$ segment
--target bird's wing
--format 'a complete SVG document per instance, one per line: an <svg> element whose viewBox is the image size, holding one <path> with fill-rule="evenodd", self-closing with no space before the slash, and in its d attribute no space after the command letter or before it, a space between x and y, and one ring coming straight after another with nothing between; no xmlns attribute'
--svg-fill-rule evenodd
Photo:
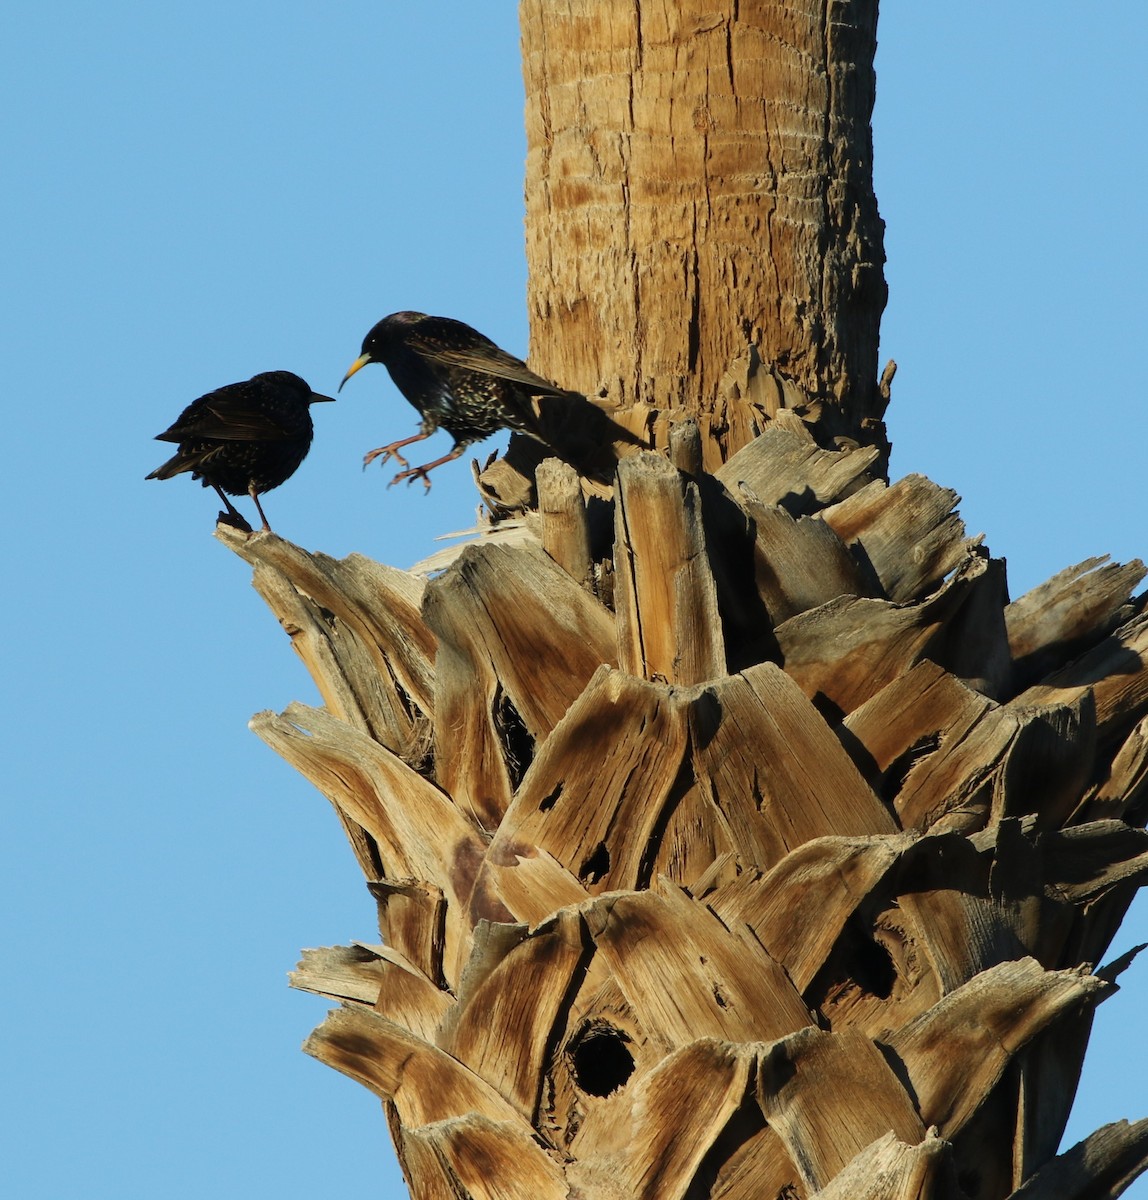
<svg viewBox="0 0 1148 1200"><path fill-rule="evenodd" d="M273 417L246 402L242 396L228 395L228 388L218 391L193 403L169 429L157 436L157 440L179 442L200 439L227 441L276 440L291 437L292 433Z"/></svg>
<svg viewBox="0 0 1148 1200"><path fill-rule="evenodd" d="M461 368L484 373L526 386L536 395L565 395L566 391L530 370L522 361L491 342L476 347L456 348L445 346L433 338L426 338L416 333L408 335L407 344L428 361L447 369Z"/></svg>
<svg viewBox="0 0 1148 1200"><path fill-rule="evenodd" d="M222 452L223 446L218 443L203 443L191 448L181 450L175 455L145 478L167 479L179 474L189 472L197 475L204 465L209 463Z"/></svg>

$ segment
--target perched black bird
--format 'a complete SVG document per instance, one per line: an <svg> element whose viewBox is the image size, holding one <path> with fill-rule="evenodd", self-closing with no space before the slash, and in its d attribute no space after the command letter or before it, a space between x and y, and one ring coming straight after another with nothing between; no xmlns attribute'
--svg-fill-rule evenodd
<svg viewBox="0 0 1148 1200"><path fill-rule="evenodd" d="M429 490L429 471L461 455L466 447L505 427L545 441L531 398L577 396L536 375L521 361L463 322L404 310L385 317L369 331L362 345L362 352L349 369L339 387L369 362L385 364L397 388L422 416L420 433L368 452L364 459L364 467L376 458L394 458L405 468L391 482L421 478ZM452 451L431 462L413 469L399 452L405 446L429 437L441 426L455 438Z"/></svg>
<svg viewBox="0 0 1148 1200"><path fill-rule="evenodd" d="M170 428L157 436L157 440L180 444L176 454L145 478L166 479L185 472L215 489L225 505L231 521L250 531L251 527L225 495L250 494L266 530L270 529L258 496L282 484L293 474L308 453L314 433L309 406L314 402L331 401L335 398L314 393L305 381L291 372L275 371L258 374L248 381L224 386L193 401Z"/></svg>

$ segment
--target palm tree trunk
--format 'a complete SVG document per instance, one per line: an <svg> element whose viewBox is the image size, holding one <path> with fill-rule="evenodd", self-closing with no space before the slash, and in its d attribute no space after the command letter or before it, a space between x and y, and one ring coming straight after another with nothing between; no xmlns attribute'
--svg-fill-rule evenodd
<svg viewBox="0 0 1148 1200"><path fill-rule="evenodd" d="M828 4L768 4L760 0L687 0L669 5L620 0L522 0L520 8L527 101L526 222L533 360L542 373L623 407L644 403L660 413L686 413L699 420L705 466L713 470L759 432L764 414L741 402L736 382L750 348L783 378L826 407L829 431L879 445L884 401L877 382L878 329L885 300L883 229L873 192L871 118L875 92L876 0Z"/></svg>
<svg viewBox="0 0 1148 1200"><path fill-rule="evenodd" d="M1139 563L1084 562L1010 603L1003 564L964 531L953 493L915 475L888 486L875 344L884 291L869 138L876 3L806 5L522 0L529 129L528 220L534 367L597 398L656 448L623 456L611 490L593 496L567 464L544 462L528 520L479 539L430 580L367 561L310 554L269 533L218 535L255 567L255 582L318 683L324 706L257 714L252 727L333 802L378 906L382 944L307 951L293 982L340 1002L307 1049L380 1095L414 1197L558 1200L941 1197L980 1200L1115 1196L1148 1162L1148 1122L1110 1126L1057 1157L1094 1010L1126 962L1096 969L1148 865L1148 624Z"/></svg>

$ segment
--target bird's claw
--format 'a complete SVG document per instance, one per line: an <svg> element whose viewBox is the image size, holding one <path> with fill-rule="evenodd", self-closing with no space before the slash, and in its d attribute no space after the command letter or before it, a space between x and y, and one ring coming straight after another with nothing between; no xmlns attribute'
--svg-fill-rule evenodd
<svg viewBox="0 0 1148 1200"><path fill-rule="evenodd" d="M421 478L428 493L431 488L431 481L429 477L429 473L425 467L415 467L399 472L388 484L388 489L401 481L406 480L408 485L416 479Z"/></svg>
<svg viewBox="0 0 1148 1200"><path fill-rule="evenodd" d="M370 451L364 456L363 465L364 470L377 458L381 460L381 465L393 458L399 464L405 468L409 466L408 460L396 449L391 446L385 446Z"/></svg>
<svg viewBox="0 0 1148 1200"><path fill-rule="evenodd" d="M253 533L254 529L244 516L236 510L226 511L221 509L217 516L217 524L227 525L249 535Z"/></svg>

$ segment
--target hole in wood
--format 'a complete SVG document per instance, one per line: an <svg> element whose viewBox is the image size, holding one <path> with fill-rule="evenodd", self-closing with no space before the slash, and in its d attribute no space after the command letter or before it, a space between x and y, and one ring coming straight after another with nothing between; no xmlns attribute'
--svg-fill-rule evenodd
<svg viewBox="0 0 1148 1200"><path fill-rule="evenodd" d="M503 749L503 754L512 788L517 788L533 758L534 742L514 704L502 689L498 688L494 697L493 716L495 728Z"/></svg>
<svg viewBox="0 0 1148 1200"><path fill-rule="evenodd" d="M588 1095L606 1097L624 1086L634 1071L634 1059L628 1048L629 1038L621 1031L603 1022L588 1023L576 1036L569 1049L572 1072L576 1086Z"/></svg>
<svg viewBox="0 0 1148 1200"><path fill-rule="evenodd" d="M896 970L888 949L879 942L867 936L860 936L849 947L848 961L851 975L858 985L865 991L879 999L888 999L892 992L896 977Z"/></svg>
<svg viewBox="0 0 1148 1200"><path fill-rule="evenodd" d="M543 798L539 805L539 811L546 812L551 810L561 796L563 788L560 782L548 795Z"/></svg>
<svg viewBox="0 0 1148 1200"><path fill-rule="evenodd" d="M605 843L599 843L593 852L586 858L579 871L579 878L585 884L593 884L599 882L610 870L610 855Z"/></svg>
<svg viewBox="0 0 1148 1200"><path fill-rule="evenodd" d="M803 994L807 1004L823 1013L832 1026L835 1013L846 1011L867 996L880 1001L889 1000L897 989L899 974L898 964L904 961L907 950L904 944L904 930L895 926L895 911L881 914L875 921L854 914L820 969Z"/></svg>

